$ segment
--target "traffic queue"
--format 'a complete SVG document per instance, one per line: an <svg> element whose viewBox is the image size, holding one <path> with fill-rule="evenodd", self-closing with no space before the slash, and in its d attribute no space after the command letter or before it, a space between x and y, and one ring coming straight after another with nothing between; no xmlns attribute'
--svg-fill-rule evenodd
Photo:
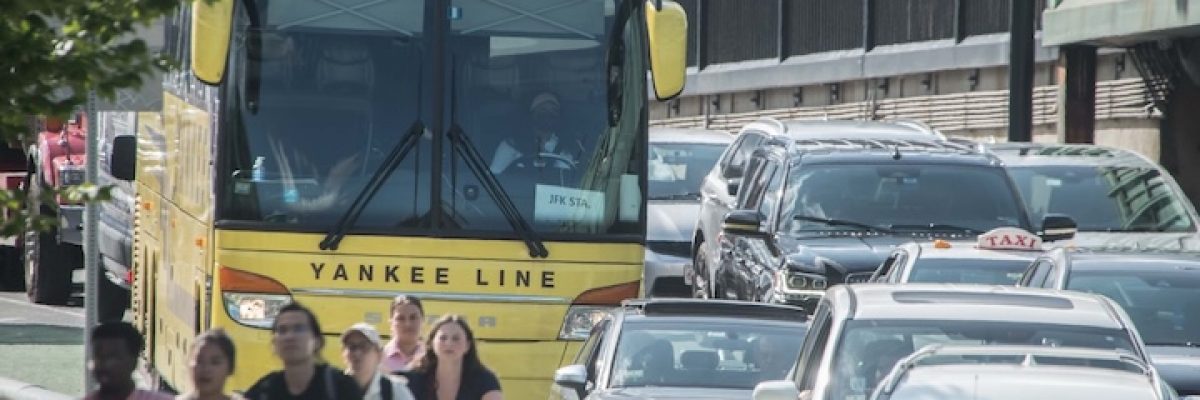
<svg viewBox="0 0 1200 400"><path fill-rule="evenodd" d="M596 324L573 364L558 370L552 397L588 399L630 398L749 399L1155 399L1200 398L1200 259L1197 212L1167 171L1135 152L1095 145L985 144L951 137L913 121L783 121L764 119L743 126L719 156L699 151L658 154L667 141L677 148L691 135L710 145L725 133L674 129L651 129L649 191L675 184L657 198L680 212L659 213L667 222L651 220L650 230L670 233L648 236L645 299L629 301ZM702 158L713 167L696 169Z"/></svg>

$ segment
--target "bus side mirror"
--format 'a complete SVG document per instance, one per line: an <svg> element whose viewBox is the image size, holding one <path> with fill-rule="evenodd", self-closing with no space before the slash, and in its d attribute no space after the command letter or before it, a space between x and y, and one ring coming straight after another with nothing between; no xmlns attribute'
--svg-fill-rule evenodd
<svg viewBox="0 0 1200 400"><path fill-rule="evenodd" d="M656 98L661 101L672 99L682 92L686 78L687 26L686 11L675 1L647 1L645 7L646 19L649 41L650 69ZM661 8L655 7L661 4Z"/></svg>
<svg viewBox="0 0 1200 400"><path fill-rule="evenodd" d="M112 145L111 158L109 162L109 174L115 178L124 181L131 181L135 179L136 169L136 150L137 148L136 137L132 135L125 135L114 137Z"/></svg>
<svg viewBox="0 0 1200 400"><path fill-rule="evenodd" d="M234 4L234 0L195 0L192 5L191 38L191 67L195 75L200 81L212 85L218 84L222 81L226 66L229 50Z"/></svg>

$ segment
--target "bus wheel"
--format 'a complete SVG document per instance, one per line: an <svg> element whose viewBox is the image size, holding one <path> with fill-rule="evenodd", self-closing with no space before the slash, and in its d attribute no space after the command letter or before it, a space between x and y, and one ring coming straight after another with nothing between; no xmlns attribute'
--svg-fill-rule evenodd
<svg viewBox="0 0 1200 400"><path fill-rule="evenodd" d="M82 262L81 250L76 246L59 244L53 232L27 232L26 236L25 249L25 267L26 289L29 300L35 303L53 305L65 305L70 298L72 286L72 271L76 265Z"/></svg>

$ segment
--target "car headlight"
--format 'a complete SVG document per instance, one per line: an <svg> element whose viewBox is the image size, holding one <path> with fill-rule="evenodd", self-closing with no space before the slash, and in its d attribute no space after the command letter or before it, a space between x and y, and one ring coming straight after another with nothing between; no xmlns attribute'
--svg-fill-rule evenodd
<svg viewBox="0 0 1200 400"><path fill-rule="evenodd" d="M572 305L569 308L564 319L559 335L559 340L585 340L590 335L592 328L602 320L612 310L612 306L602 306Z"/></svg>
<svg viewBox="0 0 1200 400"><path fill-rule="evenodd" d="M58 181L60 187L75 186L85 183L86 179L85 167L80 165L60 165L58 168Z"/></svg>
<svg viewBox="0 0 1200 400"><path fill-rule="evenodd" d="M790 271L786 269L780 269L777 273L776 283L779 288L785 290L825 290L828 285L826 278L820 275Z"/></svg>

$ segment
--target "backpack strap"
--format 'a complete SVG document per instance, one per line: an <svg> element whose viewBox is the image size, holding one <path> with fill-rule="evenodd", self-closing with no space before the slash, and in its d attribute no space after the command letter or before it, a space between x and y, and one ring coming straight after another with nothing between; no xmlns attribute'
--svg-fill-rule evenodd
<svg viewBox="0 0 1200 400"><path fill-rule="evenodd" d="M332 367L326 365L324 368L324 374L326 398L329 399L337 399L337 392L334 386L334 380L332 372Z"/></svg>
<svg viewBox="0 0 1200 400"><path fill-rule="evenodd" d="M393 389L394 381L385 376L380 375L379 379L381 395L381 400L393 400L394 398Z"/></svg>

